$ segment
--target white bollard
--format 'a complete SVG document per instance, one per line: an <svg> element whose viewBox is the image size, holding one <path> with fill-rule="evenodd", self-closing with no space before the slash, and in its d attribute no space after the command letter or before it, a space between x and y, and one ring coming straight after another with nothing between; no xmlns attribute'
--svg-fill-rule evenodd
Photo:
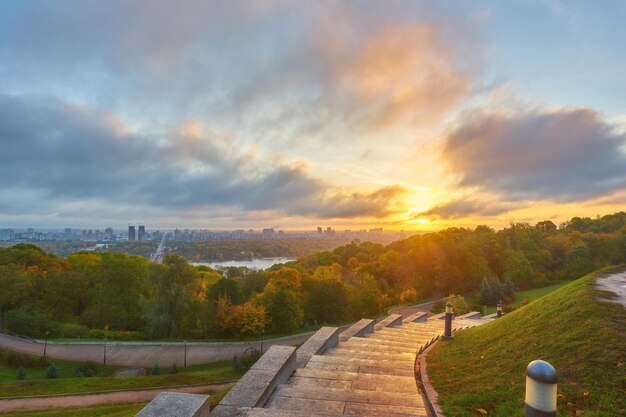
<svg viewBox="0 0 626 417"><path fill-rule="evenodd" d="M557 411L557 374L555 368L547 362L540 360L534 360L527 366L526 375L525 412L525 417L556 417Z"/></svg>

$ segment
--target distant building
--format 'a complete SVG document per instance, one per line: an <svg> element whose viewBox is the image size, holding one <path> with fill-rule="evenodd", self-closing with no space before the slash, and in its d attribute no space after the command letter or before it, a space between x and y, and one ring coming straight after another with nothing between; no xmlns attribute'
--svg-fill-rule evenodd
<svg viewBox="0 0 626 417"><path fill-rule="evenodd" d="M138 228L138 240L140 241L144 241L146 237L145 228L145 226L143 225L139 225Z"/></svg>
<svg viewBox="0 0 626 417"><path fill-rule="evenodd" d="M135 241L136 239L136 235L135 226L133 226L129 225L128 230L128 240L131 241Z"/></svg>

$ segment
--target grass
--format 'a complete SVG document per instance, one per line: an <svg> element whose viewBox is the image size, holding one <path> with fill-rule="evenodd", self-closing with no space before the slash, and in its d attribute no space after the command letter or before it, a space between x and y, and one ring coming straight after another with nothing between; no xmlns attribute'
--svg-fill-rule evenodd
<svg viewBox="0 0 626 417"><path fill-rule="evenodd" d="M60 367L59 378L55 379L45 379L46 368L27 368L27 380L16 380L16 368L0 368L0 398L40 395L49 395L69 393L84 393L125 389L137 389L167 386L202 384L209 384L237 380L243 375L244 371L233 369L232 361L221 361L203 365L194 365L180 370L179 374L169 374L169 368L161 368L162 375L152 375L139 377L117 378L108 376L117 368L109 367L97 376L91 377L75 377L75 370L81 363L66 361L54 361Z"/></svg>
<svg viewBox="0 0 626 417"><path fill-rule="evenodd" d="M517 309L527 302L531 302L548 294L570 283L572 281L564 281L553 285L516 292L515 297L511 305L513 309ZM479 295L478 293L468 299L470 303L475 306L479 306L478 308L482 313L483 307L480 307ZM483 315L491 314L496 312L496 306L487 306Z"/></svg>
<svg viewBox="0 0 626 417"><path fill-rule="evenodd" d="M554 365L559 375L558 416L613 417L626 414L626 317L623 306L609 301L612 294L594 289L593 283L597 277L617 270L613 268L583 277L497 320L479 327L457 333L454 339L438 343L428 355L429 377L438 393L440 403L446 416L465 417L482 415L480 409L495 417L522 417L525 385L525 370L528 363L536 359L543 359Z"/></svg>
<svg viewBox="0 0 626 417"><path fill-rule="evenodd" d="M144 407L146 403L139 403L135 404L110 405L68 409L56 409L40 411L25 411L2 414L6 417L132 417Z"/></svg>

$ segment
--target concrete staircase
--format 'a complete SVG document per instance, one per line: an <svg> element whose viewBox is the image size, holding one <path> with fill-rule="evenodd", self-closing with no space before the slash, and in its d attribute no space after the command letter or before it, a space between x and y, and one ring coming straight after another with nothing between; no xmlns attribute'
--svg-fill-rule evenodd
<svg viewBox="0 0 626 417"><path fill-rule="evenodd" d="M264 403L240 408L226 396L222 402L230 406L217 406L213 416L283 417L308 416L341 416L345 415L370 417L387 416L395 417L414 416L427 416L421 395L418 391L415 378L415 360L420 349L440 337L444 330L444 320L433 318L427 320L422 313L404 319L400 316L392 315L376 324L371 320L361 320L340 335L336 328L323 328L297 351L298 365L286 381L267 388L271 393ZM479 325L487 321L475 315L469 315L453 320L453 330ZM237 386L232 391L243 391ZM302 350L307 353L298 354Z"/></svg>

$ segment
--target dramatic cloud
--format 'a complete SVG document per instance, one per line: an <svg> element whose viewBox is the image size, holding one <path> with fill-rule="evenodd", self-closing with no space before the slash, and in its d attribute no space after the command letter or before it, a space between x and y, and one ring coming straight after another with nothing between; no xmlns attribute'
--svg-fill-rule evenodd
<svg viewBox="0 0 626 417"><path fill-rule="evenodd" d="M393 127L414 127L421 124L435 124L467 95L471 87L477 54L471 43L471 25L460 19L449 17L427 2L394 1L382 7L375 1L355 2L209 1L187 0L174 4L163 0L142 0L115 2L97 0L89 3L67 1L53 4L26 3L18 13L9 7L0 18L0 38L10 39L10 45L0 40L0 74L12 93L38 93L40 89L84 100L96 100L98 104L115 112L141 119L149 115L175 121L181 118L204 118L209 113L215 124L258 130L259 124L280 122L290 132L289 139L304 140L306 135L335 140L343 134Z"/></svg>
<svg viewBox="0 0 626 417"><path fill-rule="evenodd" d="M416 214L413 218L430 217L437 217L449 219L473 217L484 217L495 216L520 207L510 204L500 202L489 199L480 200L473 198L468 199L460 199L437 205L429 210Z"/></svg>
<svg viewBox="0 0 626 417"><path fill-rule="evenodd" d="M95 200L177 210L188 210L214 206L229 207L253 211L271 210L285 214L299 216L305 215L322 218L350 218L358 216L384 216L392 212L395 199L403 193L402 187L388 187L369 193L347 193L310 176L303 165L276 163L271 158L259 159L253 150L240 149L232 134L218 134L205 130L201 124L191 121L184 123L161 137L153 138L130 131L122 121L110 114L53 100L19 98L0 95L0 147L2 151L0 169L0 186L4 189L19 189L23 193L39 191L52 201L68 201Z"/></svg>
<svg viewBox="0 0 626 417"><path fill-rule="evenodd" d="M480 112L473 114L448 135L443 157L451 164L454 171L462 175L461 187L475 188L492 194L503 201L526 199L559 202L580 201L603 195L626 188L626 135L618 133L609 125L602 121L598 113L586 108L531 111L508 114L501 113L491 114Z"/></svg>

